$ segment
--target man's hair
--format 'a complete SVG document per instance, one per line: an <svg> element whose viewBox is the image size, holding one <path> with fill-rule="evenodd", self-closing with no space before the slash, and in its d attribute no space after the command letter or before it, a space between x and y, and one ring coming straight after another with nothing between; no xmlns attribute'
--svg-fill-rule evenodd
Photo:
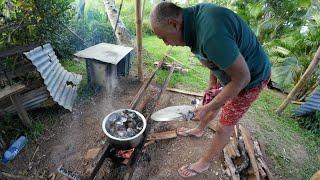
<svg viewBox="0 0 320 180"><path fill-rule="evenodd" d="M171 2L162 2L158 4L157 4L155 8L153 10L150 16L151 20L158 25L165 25L166 20L176 18L178 18L180 14L181 14L183 9L175 4Z"/></svg>

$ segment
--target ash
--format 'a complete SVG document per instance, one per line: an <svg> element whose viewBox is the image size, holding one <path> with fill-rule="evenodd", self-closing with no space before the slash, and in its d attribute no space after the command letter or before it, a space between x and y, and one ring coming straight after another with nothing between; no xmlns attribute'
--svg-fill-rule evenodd
<svg viewBox="0 0 320 180"><path fill-rule="evenodd" d="M107 128L107 130L112 136L123 139L132 137L139 133L143 128L143 122L142 120L135 112L127 110L125 110L119 113L115 113L111 114L108 120L110 123L110 128Z"/></svg>

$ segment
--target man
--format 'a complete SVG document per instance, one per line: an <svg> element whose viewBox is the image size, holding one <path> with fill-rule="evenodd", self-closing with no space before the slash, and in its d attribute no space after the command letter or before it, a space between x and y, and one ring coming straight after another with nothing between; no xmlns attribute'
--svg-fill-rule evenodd
<svg viewBox="0 0 320 180"><path fill-rule="evenodd" d="M161 2L153 10L150 17L151 21L151 25L154 33L168 45L177 46L189 46L191 50L200 60L203 64L211 70L209 88L204 98L204 105L196 109L196 119L200 120L199 126L193 129L183 128L178 128L178 134L184 136L192 136L201 137L207 124L216 116L220 108L222 108L221 116L219 122L219 127L207 152L195 163L181 167L178 171L182 177L191 177L203 172L209 168L210 161L215 160L228 142L234 127L250 106L257 97L270 78L271 66L267 56L254 34L243 20L231 10L212 4L201 4L188 8L182 8L170 2Z"/></svg>

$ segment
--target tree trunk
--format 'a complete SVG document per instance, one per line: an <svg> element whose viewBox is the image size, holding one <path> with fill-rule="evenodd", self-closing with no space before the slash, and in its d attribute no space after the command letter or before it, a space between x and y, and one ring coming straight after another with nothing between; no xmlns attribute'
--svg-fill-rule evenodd
<svg viewBox="0 0 320 180"><path fill-rule="evenodd" d="M119 44L128 46L132 47L133 45L131 37L129 33L121 19L119 17L118 24L117 21L118 17L118 13L119 13L115 6L115 0L105 0L104 3L106 12L109 20L114 31L115 27L116 27L116 31L115 33L117 40ZM116 25L116 23L117 24L117 28Z"/></svg>

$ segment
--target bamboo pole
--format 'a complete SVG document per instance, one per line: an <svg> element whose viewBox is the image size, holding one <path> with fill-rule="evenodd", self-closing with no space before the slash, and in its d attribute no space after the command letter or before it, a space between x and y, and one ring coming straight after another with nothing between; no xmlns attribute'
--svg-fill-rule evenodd
<svg viewBox="0 0 320 180"><path fill-rule="evenodd" d="M320 47L319 47L312 61L301 78L292 90L287 97L282 103L278 109L276 111L277 114L280 115L281 115L284 110L287 106L294 98L296 94L302 87L307 81L309 79L316 68L320 60Z"/></svg>
<svg viewBox="0 0 320 180"><path fill-rule="evenodd" d="M142 16L141 9L141 0L136 0L136 35L137 51L138 69L138 76L140 81L142 82L143 80L143 70L142 53L142 25L141 14Z"/></svg>

